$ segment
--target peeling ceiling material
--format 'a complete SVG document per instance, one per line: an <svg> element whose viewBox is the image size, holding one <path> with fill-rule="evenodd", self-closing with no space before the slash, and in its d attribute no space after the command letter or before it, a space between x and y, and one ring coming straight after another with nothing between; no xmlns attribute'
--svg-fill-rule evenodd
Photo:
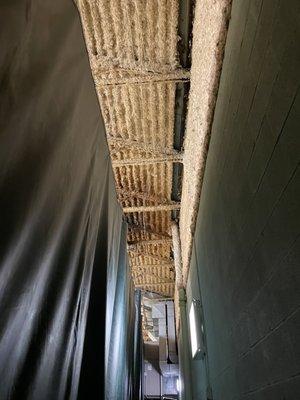
<svg viewBox="0 0 300 400"><path fill-rule="evenodd" d="M231 7L231 0L202 0L196 2L193 29L193 39L190 89L184 146L185 150L184 157L184 172L182 188L182 202L180 224L180 232L182 248L183 278L184 285L187 280L192 247L192 243L200 200L201 190L211 129L223 59L224 50Z"/></svg>
<svg viewBox="0 0 300 400"><path fill-rule="evenodd" d="M179 66L177 51L178 36L177 31L179 0L78 0L77 4L81 15L93 74L105 124L115 177L118 197L124 211L128 224L128 249L133 279L137 287L167 296L173 296L175 279L174 264L171 247L171 222L172 212L180 210L180 203L172 200L173 163L182 162L183 157L181 152L174 149L174 129L176 84L189 80L189 72Z"/></svg>

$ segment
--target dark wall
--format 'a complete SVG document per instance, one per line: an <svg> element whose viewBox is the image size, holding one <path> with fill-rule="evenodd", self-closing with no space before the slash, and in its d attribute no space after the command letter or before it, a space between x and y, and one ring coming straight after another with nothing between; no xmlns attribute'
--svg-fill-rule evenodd
<svg viewBox="0 0 300 400"><path fill-rule="evenodd" d="M139 356L136 337L139 326L135 322L135 302L126 249L126 227L121 209L117 201L114 180L104 126L92 77L78 13L73 0L0 1L0 280L0 400L125 399L134 398L134 382L139 383L139 370L133 368L133 360Z"/></svg>
<svg viewBox="0 0 300 400"><path fill-rule="evenodd" d="M300 95L299 91L300 75L300 2L296 0L234 0L216 109L196 229L191 275L198 272L204 313L208 356L209 378L215 400L240 399L254 400L263 399L300 399L300 393L300 212ZM188 285L187 291L190 297L193 290Z"/></svg>

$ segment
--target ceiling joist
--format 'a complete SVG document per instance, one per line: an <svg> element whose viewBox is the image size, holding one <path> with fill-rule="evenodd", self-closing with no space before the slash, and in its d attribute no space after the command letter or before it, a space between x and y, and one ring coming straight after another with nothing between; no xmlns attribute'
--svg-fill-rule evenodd
<svg viewBox="0 0 300 400"><path fill-rule="evenodd" d="M136 265L131 265L132 270L137 270L142 268L149 269L156 267L157 268L168 269L174 271L174 264L170 263L165 263L161 264L148 264Z"/></svg>
<svg viewBox="0 0 300 400"><path fill-rule="evenodd" d="M190 79L190 71L186 69L180 68L168 72L138 71L133 69L123 68L119 67L119 68L114 67L114 71L116 72L115 76L111 77L107 77L107 71L113 67L111 66L105 68L101 68L94 67L95 78L95 82L96 86L120 85L131 84L142 84L154 82L176 81L177 82L188 82Z"/></svg>
<svg viewBox="0 0 300 400"><path fill-rule="evenodd" d="M123 210L124 213L146 212L165 211L180 210L180 203L178 202L174 202L167 204L163 204L144 206L140 206L124 207Z"/></svg>
<svg viewBox="0 0 300 400"><path fill-rule="evenodd" d="M160 146L155 146L151 143L147 143L134 140L127 139L120 137L116 137L109 134L108 139L109 144L115 146L115 147L111 149L112 154L119 151L125 147L130 149L134 149L145 152L148 152L152 154L178 156L182 153L174 149L170 149L164 148Z"/></svg>
<svg viewBox="0 0 300 400"><path fill-rule="evenodd" d="M170 155L162 154L158 156L154 157L148 158L143 157L131 158L120 160L112 159L113 168L114 167L120 167L132 165L146 165L150 164L167 163L182 163L183 161L183 153L179 153L178 155Z"/></svg>
<svg viewBox="0 0 300 400"><path fill-rule="evenodd" d="M135 285L136 288L145 288L146 286L149 287L149 286L151 287L159 285L159 286L161 285L174 286L175 284L175 282L168 282L161 284L163 283L155 283L145 282L142 284Z"/></svg>
<svg viewBox="0 0 300 400"><path fill-rule="evenodd" d="M128 249L134 249L139 248L144 246L155 245L159 245L172 244L172 239L170 238L166 238L162 239L156 239L142 240L134 242L128 242Z"/></svg>
<svg viewBox="0 0 300 400"><path fill-rule="evenodd" d="M157 195L145 192L135 191L129 191L125 190L122 188L118 188L118 197L119 197L121 201L132 200L133 198L140 199L144 201L148 201L152 202L165 204L168 203L168 199L162 197Z"/></svg>

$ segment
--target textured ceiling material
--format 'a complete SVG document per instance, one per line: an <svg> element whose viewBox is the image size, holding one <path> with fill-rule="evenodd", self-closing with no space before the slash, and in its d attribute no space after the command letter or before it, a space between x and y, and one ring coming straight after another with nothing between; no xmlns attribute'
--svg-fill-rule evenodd
<svg viewBox="0 0 300 400"><path fill-rule="evenodd" d="M191 78L189 99L184 146L184 172L182 190L182 203L180 219L180 232L182 248L183 282L186 283L188 275L192 246L192 242L200 199L201 189L211 129L223 59L224 50L232 0L202 0L196 2L193 26L193 40L192 55Z"/></svg>
<svg viewBox="0 0 300 400"><path fill-rule="evenodd" d="M177 30L179 6L178 0L77 0L82 20L93 74L105 124L115 177L118 196L128 223L128 250L133 277L136 287L169 296L174 296L175 273L174 262L172 257L171 224L172 211L180 209L180 203L172 201L173 162L183 162L182 152L174 150L174 128L176 87L177 83L189 80L189 72L179 66L177 47L178 39Z"/></svg>

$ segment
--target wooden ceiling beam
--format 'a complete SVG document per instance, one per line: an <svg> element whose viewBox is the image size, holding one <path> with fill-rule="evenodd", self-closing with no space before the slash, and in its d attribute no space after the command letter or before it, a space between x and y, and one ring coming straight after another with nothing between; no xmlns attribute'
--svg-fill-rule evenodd
<svg viewBox="0 0 300 400"><path fill-rule="evenodd" d="M144 268L145 269L149 269L153 267L156 267L171 268L173 273L174 269L174 264L170 263L165 263L163 264L155 264L131 265L131 269L135 270L136 269L140 269Z"/></svg>
<svg viewBox="0 0 300 400"><path fill-rule="evenodd" d="M170 285L174 286L175 284L175 282L159 283L146 283L146 282L142 284L135 285L136 288L144 288L146 286L152 286L150 287L154 286L167 285L169 286Z"/></svg>
<svg viewBox="0 0 300 400"><path fill-rule="evenodd" d="M164 155L177 156L181 155L181 153L174 149L170 149L159 146L156 146L151 143L147 143L135 140L126 139L121 137L116 137L112 135L107 135L108 140L109 144L114 146L116 146L110 150L112 154L121 150L125 147L131 150L134 149L145 152L149 152L153 154Z"/></svg>
<svg viewBox="0 0 300 400"><path fill-rule="evenodd" d="M165 163L169 162L174 163L182 163L183 161L183 154L181 153L177 155L170 155L162 154L158 156L154 157L147 158L143 157L133 158L121 160L116 160L112 159L112 166L116 168L119 168L124 166L137 165L145 165L159 163Z"/></svg>
<svg viewBox="0 0 300 400"><path fill-rule="evenodd" d="M170 67L163 66L159 63L147 62L144 61L142 67L136 65L135 67L124 64L120 59L116 65L116 60L104 60L102 57L100 61L96 55L92 59L92 66L95 80L95 84L101 88L103 86L131 84L142 84L154 82L162 82L171 81L188 82L190 79L190 70L182 68L171 69ZM112 71L118 73L114 76L110 76ZM102 78L104 74L105 78Z"/></svg>
<svg viewBox="0 0 300 400"><path fill-rule="evenodd" d="M180 208L180 203L178 202L171 202L173 203L165 204L160 204L152 206L140 206L124 207L123 210L124 213L144 212L166 211L179 210Z"/></svg>
<svg viewBox="0 0 300 400"><path fill-rule="evenodd" d="M145 247L149 246L164 245L171 245L172 243L172 239L168 238L163 238L165 239L153 239L137 241L132 242L128 242L128 250L136 250Z"/></svg>
<svg viewBox="0 0 300 400"><path fill-rule="evenodd" d="M155 202L161 204L166 204L170 201L168 199L149 193L137 191L127 191L120 187L117 187L118 191L117 191L120 201L124 201L129 200L133 198L142 199L140 200Z"/></svg>

